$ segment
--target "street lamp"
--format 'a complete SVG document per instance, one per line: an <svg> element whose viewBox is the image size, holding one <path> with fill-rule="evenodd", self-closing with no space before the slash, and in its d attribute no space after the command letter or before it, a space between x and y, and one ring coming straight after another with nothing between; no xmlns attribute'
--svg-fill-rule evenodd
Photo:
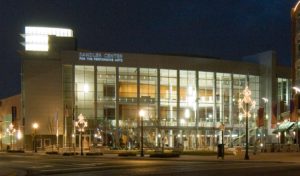
<svg viewBox="0 0 300 176"><path fill-rule="evenodd" d="M85 121L84 117L81 113L78 117L78 121L75 122L75 126L77 127L79 132L80 132L80 143L81 151L81 155L83 155L82 139L82 132L84 132L84 128L87 127L87 121Z"/></svg>
<svg viewBox="0 0 300 176"><path fill-rule="evenodd" d="M248 117L251 116L251 109L252 111L255 107L256 102L251 99L251 92L248 87L249 86L246 86L242 93L243 95L243 99L240 98L238 102L239 102L239 107L242 111L244 115L246 118L246 150L244 159L247 160L249 160L248 149ZM250 104L250 109L249 107Z"/></svg>
<svg viewBox="0 0 300 176"><path fill-rule="evenodd" d="M16 131L13 124L11 123L10 122L8 129L7 127L7 131L10 137L10 143L11 151L13 148L13 143L12 138L14 134Z"/></svg>
<svg viewBox="0 0 300 176"><path fill-rule="evenodd" d="M143 144L143 119L145 115L145 111L144 110L140 110L139 112L141 127L141 135L140 139L141 151L140 156L143 157L144 157Z"/></svg>
<svg viewBox="0 0 300 176"><path fill-rule="evenodd" d="M35 122L35 123L32 124L32 128L34 129L34 152L37 152L37 148L36 139L37 129L39 128L39 124Z"/></svg>
<svg viewBox="0 0 300 176"><path fill-rule="evenodd" d="M299 142L298 139L299 141L299 134L298 129L299 131L298 126L298 104L299 104L298 99L295 101L297 104L294 105L296 110L296 115L295 113L296 121L296 144L300 143ZM295 90L295 94L294 97L295 95L294 99L298 98L297 95L300 91L300 88L299 88L295 86L293 87L291 87ZM294 113L292 112L291 112L292 114Z"/></svg>
<svg viewBox="0 0 300 176"><path fill-rule="evenodd" d="M266 150L266 143L267 129L267 122L268 116L266 110L267 112L267 107L268 99L264 97L262 99L264 102L264 117L265 115L264 122L264 131L263 135L265 136L263 136L264 142L264 153Z"/></svg>

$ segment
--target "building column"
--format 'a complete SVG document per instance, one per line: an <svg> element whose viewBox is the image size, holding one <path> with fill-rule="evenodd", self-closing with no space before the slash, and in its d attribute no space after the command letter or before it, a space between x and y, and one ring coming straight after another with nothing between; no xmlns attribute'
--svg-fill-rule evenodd
<svg viewBox="0 0 300 176"><path fill-rule="evenodd" d="M195 79L196 84L196 88L195 93L196 91L195 105L195 109L196 113L195 111L196 119L196 148L197 150L200 146L199 145L199 137L201 133L201 128L199 133L199 121L200 121L199 117L200 119L199 114L199 107L198 103L199 97L199 73L200 72L196 71L196 81Z"/></svg>
<svg viewBox="0 0 300 176"><path fill-rule="evenodd" d="M228 126L232 127L231 128L231 130L229 134L230 135L229 140L230 146L232 143L232 138L233 138L232 136L234 127L233 118L233 101L234 103L233 98L233 74L230 74L230 83L229 98L229 114L228 121L229 119ZM225 136L226 124L223 125L225 125L224 128L225 126L224 134Z"/></svg>
<svg viewBox="0 0 300 176"><path fill-rule="evenodd" d="M156 127L155 132L156 132L155 134L156 148L158 145L158 140L159 140L158 138L159 130L158 130L160 125L160 119L161 119L160 115L161 117L160 112L160 101L161 103L160 98L161 97L160 94L161 94L160 89L160 68L157 68L157 88L156 86L157 90L157 101L156 105L157 113L157 119L156 119L158 123L156 124L159 124L159 126Z"/></svg>
<svg viewBox="0 0 300 176"><path fill-rule="evenodd" d="M139 126L140 132L138 136L138 138L141 139L141 118L139 114L140 110L141 110L140 101L140 69L138 68L136 69L137 77L137 108L136 117L138 124L137 126ZM139 144L141 147L141 143L142 141L140 140L140 144ZM142 129L145 130L145 128ZM143 123L145 122L144 120ZM142 118L144 118L143 116Z"/></svg>
<svg viewBox="0 0 300 176"><path fill-rule="evenodd" d="M115 136L114 134L115 138L115 139L114 143L115 147L119 147L119 133L118 135L119 127L119 67L116 67L116 73L115 80L116 84L115 89L116 98L115 107L115 117L116 123Z"/></svg>
<svg viewBox="0 0 300 176"><path fill-rule="evenodd" d="M73 95L72 98L72 129L73 133L72 138L72 144L75 149L76 147L76 133L75 120L77 117L77 105L75 105L75 96L76 98L75 91L75 66L73 63L72 68L72 86L71 90Z"/></svg>
<svg viewBox="0 0 300 176"><path fill-rule="evenodd" d="M210 144L211 146L215 146L215 141L216 129L215 124L216 126L216 74L214 71L213 76L214 78L213 82L214 80L213 89L213 133L212 133L213 135L212 140Z"/></svg>
<svg viewBox="0 0 300 176"><path fill-rule="evenodd" d="M177 96L176 94L177 98L177 103L176 101L177 105L176 113L177 115L177 129L180 134L179 141L179 143L183 145L182 134L183 136L182 131L182 127L180 125L181 118L180 115L180 74L179 70L175 70L177 71L177 88L176 86L177 90L176 89Z"/></svg>
<svg viewBox="0 0 300 176"><path fill-rule="evenodd" d="M98 122L97 119L97 101L98 103L97 96L97 73L98 69L97 71L97 66L94 66L94 122L95 120L94 125L96 125L92 128L94 129L93 132L94 134L90 135L92 136L90 137L94 139L89 141L93 141L93 145L95 143L95 139L94 138L95 130L97 127Z"/></svg>

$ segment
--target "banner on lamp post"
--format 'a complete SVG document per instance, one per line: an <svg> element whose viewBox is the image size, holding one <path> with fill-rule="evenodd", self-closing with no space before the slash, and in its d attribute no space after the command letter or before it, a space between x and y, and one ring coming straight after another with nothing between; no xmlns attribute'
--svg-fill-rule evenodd
<svg viewBox="0 0 300 176"><path fill-rule="evenodd" d="M259 127L263 127L264 125L264 109L265 108L261 107L258 109L257 116L258 114L257 121L257 126Z"/></svg>

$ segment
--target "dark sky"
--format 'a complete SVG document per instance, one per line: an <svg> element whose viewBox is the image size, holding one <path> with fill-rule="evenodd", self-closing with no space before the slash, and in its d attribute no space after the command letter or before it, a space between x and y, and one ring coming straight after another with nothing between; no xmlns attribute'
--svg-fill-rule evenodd
<svg viewBox="0 0 300 176"><path fill-rule="evenodd" d="M101 51L126 52L161 53L186 54L211 56L237 60L244 56L268 50L273 50L277 52L280 64L290 65L291 56L290 47L291 32L290 25L290 10L297 0L117 0L0 0L0 89L0 98L10 96L20 92L20 58L16 51L24 49L20 43L22 39L19 34L24 33L24 25L41 25L55 27L67 27L73 29L78 40L79 48Z"/></svg>

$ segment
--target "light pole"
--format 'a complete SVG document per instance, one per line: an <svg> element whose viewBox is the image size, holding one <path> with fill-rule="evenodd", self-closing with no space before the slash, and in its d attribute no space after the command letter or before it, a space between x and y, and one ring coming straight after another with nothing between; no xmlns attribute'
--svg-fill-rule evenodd
<svg viewBox="0 0 300 176"><path fill-rule="evenodd" d="M141 151L140 156L143 157L144 157L143 144L143 119L145 115L145 111L144 110L140 110L139 112L141 127L141 132L140 143L141 147L140 145L141 149Z"/></svg>
<svg viewBox="0 0 300 176"><path fill-rule="evenodd" d="M267 124L268 117L267 112L267 107L268 99L264 97L262 99L264 102L264 117L265 115L264 120L264 131L263 135L264 143L264 153L266 150L266 144L267 130L268 127Z"/></svg>
<svg viewBox="0 0 300 176"><path fill-rule="evenodd" d="M221 146L220 150L222 159L224 159L224 136L225 124L222 122L219 128L220 128L221 132Z"/></svg>
<svg viewBox="0 0 300 176"><path fill-rule="evenodd" d="M14 127L13 123L10 123L8 129L7 127L7 131L10 137L10 149L13 150L13 139L12 138L14 134L16 131Z"/></svg>
<svg viewBox="0 0 300 176"><path fill-rule="evenodd" d="M32 124L32 128L34 129L34 151L36 154L37 150L36 137L38 126L39 128L39 124L35 122L35 123Z"/></svg>
<svg viewBox="0 0 300 176"><path fill-rule="evenodd" d="M299 134L298 129L299 131L298 126L298 104L299 104L298 99L295 101L297 104L294 105L294 109L296 109L296 115L295 113L296 121L296 144L298 145L299 142L298 139L299 141ZM298 98L297 94L300 92L300 88L299 88L295 86L293 88L295 91L294 99ZM292 114L294 113L292 112L291 112ZM297 149L298 147L297 145Z"/></svg>
<svg viewBox="0 0 300 176"><path fill-rule="evenodd" d="M248 141L248 117L251 116L251 109L252 111L255 107L256 102L251 99L251 92L248 87L249 86L246 86L242 93L243 95L243 99L240 98L239 101L239 107L242 111L244 115L246 118L246 150L244 159L247 160L249 160L248 149L249 146ZM249 107L250 104L250 109Z"/></svg>
<svg viewBox="0 0 300 176"><path fill-rule="evenodd" d="M83 133L85 129L83 128L87 127L87 121L85 121L84 117L81 113L78 117L78 121L75 122L75 126L77 127L79 132L80 132L80 141L81 155L83 155L83 151L82 140L82 131Z"/></svg>

